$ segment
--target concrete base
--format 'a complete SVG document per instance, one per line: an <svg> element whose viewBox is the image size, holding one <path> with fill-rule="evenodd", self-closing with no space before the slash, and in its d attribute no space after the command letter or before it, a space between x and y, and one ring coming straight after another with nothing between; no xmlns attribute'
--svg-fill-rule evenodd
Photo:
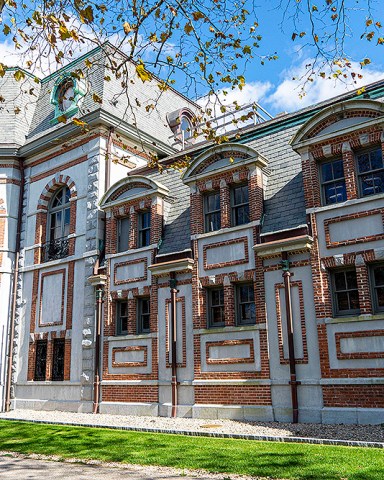
<svg viewBox="0 0 384 480"><path fill-rule="evenodd" d="M86 413L92 413L93 409L93 402L65 401L50 400L32 399L21 399L17 398L12 401L12 410L19 409L24 409L42 411L42 410L53 411L73 412Z"/></svg>
<svg viewBox="0 0 384 480"><path fill-rule="evenodd" d="M323 408L321 414L322 415L321 422L325 424L372 424L372 425L384 423L384 409L353 408L338 408Z"/></svg>
<svg viewBox="0 0 384 480"><path fill-rule="evenodd" d="M199 405L194 405L192 409L192 418L209 419L228 419L244 421L261 421L266 422L274 420L272 406L234 406L218 405L203 404Z"/></svg>
<svg viewBox="0 0 384 480"><path fill-rule="evenodd" d="M106 402L102 402L99 409L100 413L108 414L121 415L151 416L159 416L159 407L157 403L134 403Z"/></svg>
<svg viewBox="0 0 384 480"><path fill-rule="evenodd" d="M178 405L176 411L176 416L182 418L191 418L192 416L192 406L190 405ZM164 417L171 417L172 415L172 405L170 404L160 404L159 407L159 416Z"/></svg>

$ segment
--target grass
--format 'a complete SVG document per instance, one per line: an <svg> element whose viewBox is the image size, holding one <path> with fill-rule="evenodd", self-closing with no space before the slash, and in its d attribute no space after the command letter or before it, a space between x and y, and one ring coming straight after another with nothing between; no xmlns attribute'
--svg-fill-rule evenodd
<svg viewBox="0 0 384 480"><path fill-rule="evenodd" d="M92 459L111 462L120 462L145 465L157 465L191 469L204 469L210 472L231 473L268 477L275 479L316 480L384 480L384 453L382 449L267 442L160 434L123 431L107 429L37 424L22 422L1 420L0 425L0 450L24 453L34 453L87 460Z"/></svg>

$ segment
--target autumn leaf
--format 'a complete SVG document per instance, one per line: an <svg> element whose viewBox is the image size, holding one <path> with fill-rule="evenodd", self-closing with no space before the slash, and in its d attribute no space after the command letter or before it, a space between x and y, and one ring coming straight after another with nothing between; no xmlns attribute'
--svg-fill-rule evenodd
<svg viewBox="0 0 384 480"><path fill-rule="evenodd" d="M357 95L360 95L364 93L365 91L365 87L363 87L357 91Z"/></svg>
<svg viewBox="0 0 384 480"><path fill-rule="evenodd" d="M24 79L25 78L25 74L24 72L20 70L16 70L14 74L14 77L16 81L20 81Z"/></svg>
<svg viewBox="0 0 384 480"><path fill-rule="evenodd" d="M6 73L6 69L7 67L2 63L0 63L0 77L4 77L5 73Z"/></svg>
<svg viewBox="0 0 384 480"><path fill-rule="evenodd" d="M21 109L19 107L15 107L14 110L14 112L16 115L20 113L21 111Z"/></svg>
<svg viewBox="0 0 384 480"><path fill-rule="evenodd" d="M151 75L150 74L145 68L144 64L141 63L136 66L136 71L139 77L143 82L152 80L151 79Z"/></svg>
<svg viewBox="0 0 384 480"><path fill-rule="evenodd" d="M133 29L131 26L128 22L125 22L123 25L123 27L125 34L129 34Z"/></svg>
<svg viewBox="0 0 384 480"><path fill-rule="evenodd" d="M67 119L65 115L61 115L57 117L57 121L60 123L64 123L64 125L67 121Z"/></svg>
<svg viewBox="0 0 384 480"><path fill-rule="evenodd" d="M94 102L97 103L101 104L102 102L102 100L100 96L99 96L95 93L93 93L92 97Z"/></svg>
<svg viewBox="0 0 384 480"><path fill-rule="evenodd" d="M193 25L192 27L191 23L187 23L184 28L185 34L186 32L189 36L190 34L193 30Z"/></svg>
<svg viewBox="0 0 384 480"><path fill-rule="evenodd" d="M83 121L78 119L79 118L73 118L72 122L73 122L74 125L80 127L84 129L88 127L88 125L87 123Z"/></svg>
<svg viewBox="0 0 384 480"><path fill-rule="evenodd" d="M201 19L205 18L205 16L202 12L198 11L194 12L192 14L194 20L197 21Z"/></svg>
<svg viewBox="0 0 384 480"><path fill-rule="evenodd" d="M81 22L87 24L91 23L94 21L93 8L89 5L84 9L79 11Z"/></svg>

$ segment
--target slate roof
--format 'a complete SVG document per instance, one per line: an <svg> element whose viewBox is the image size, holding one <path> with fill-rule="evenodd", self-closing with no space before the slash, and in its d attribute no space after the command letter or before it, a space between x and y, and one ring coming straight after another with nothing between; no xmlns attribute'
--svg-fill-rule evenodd
<svg viewBox="0 0 384 480"><path fill-rule="evenodd" d="M14 78L14 74L17 69L9 69L6 73L0 80L0 94L2 98L0 105L0 144L8 145L13 144L19 146L24 145L36 107L40 89L40 85L36 83L31 75L27 74L24 79L18 81Z"/></svg>
<svg viewBox="0 0 384 480"><path fill-rule="evenodd" d="M42 80L40 94L37 100L36 107L27 138L27 143L63 127L61 123L54 125L51 122L54 117L54 107L50 102L50 96L56 82L63 74L80 69L85 73L86 93L80 106L78 117L100 110L104 111L113 115L121 121L137 128L140 136L140 131L153 136L159 141L171 146L175 143L173 133L167 121L167 114L182 108L189 108L196 111L197 105L175 90L171 88L163 92L158 88L159 80L154 78L150 81L143 82L136 76L134 63L126 62L126 73L117 80L107 67L112 56L117 62L125 60L124 54L108 45L101 49L100 47L93 50ZM101 104L93 100L94 93L102 100ZM91 62L92 66L86 66L85 61ZM149 107L154 104L154 108Z"/></svg>
<svg viewBox="0 0 384 480"><path fill-rule="evenodd" d="M146 175L150 178L158 181L169 188L172 201L171 208L167 217L163 234L163 242L159 249L159 255L180 252L185 250L191 248L190 235L190 190L188 186L184 185L181 179L181 173L173 169L169 169L161 173L157 172Z"/></svg>

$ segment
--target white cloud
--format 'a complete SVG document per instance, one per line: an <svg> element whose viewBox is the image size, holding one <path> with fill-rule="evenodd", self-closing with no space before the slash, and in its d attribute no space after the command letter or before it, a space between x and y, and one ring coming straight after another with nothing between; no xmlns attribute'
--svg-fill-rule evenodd
<svg viewBox="0 0 384 480"><path fill-rule="evenodd" d="M349 80L344 82L340 79L324 79L317 75L313 75L313 81L306 84L304 88L305 95L301 97L304 78L306 71L306 65L311 64L311 59L306 59L299 64L283 71L282 76L286 78L277 86L274 92L265 99L265 103L275 112L282 111L294 111L355 89L376 81L383 79L384 75L382 71L365 67L362 71L358 62L353 62L349 71L363 74L363 78L359 79L356 74L356 84ZM325 70L328 76L330 72ZM292 77L298 79L293 81Z"/></svg>

